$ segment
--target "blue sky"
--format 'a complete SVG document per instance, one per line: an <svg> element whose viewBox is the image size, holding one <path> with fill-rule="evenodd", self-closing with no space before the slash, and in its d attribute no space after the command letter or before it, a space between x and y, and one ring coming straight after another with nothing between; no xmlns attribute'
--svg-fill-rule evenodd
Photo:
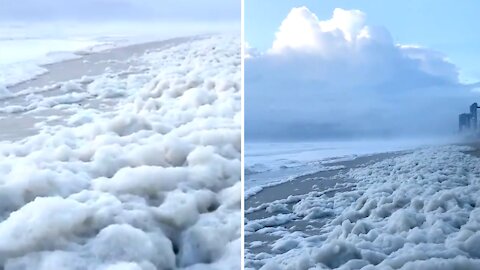
<svg viewBox="0 0 480 270"><path fill-rule="evenodd" d="M156 21L183 21L187 20L196 21L215 21L220 23L226 21L240 21L241 15L241 4L240 0L204 0L200 1L186 0L70 0L0 0L0 22L5 21L17 21L21 22L26 21L30 22L60 20L74 20L82 22L93 21L120 20L132 20L141 21L145 20Z"/></svg>
<svg viewBox="0 0 480 270"><path fill-rule="evenodd" d="M371 0L367 1L351 0L324 1L316 0L304 1L286 0L245 0L245 33L246 39L250 45L263 51L270 47L273 41L275 32L292 7L306 6L322 20L330 18L335 7L347 9L359 9L367 14L367 24L387 27L396 43L422 45L441 52L447 55L449 59L461 69L461 77L466 82L473 82L480 81L480 35L478 31L480 12L480 1L412 0L392 0L388 1L382 0Z"/></svg>

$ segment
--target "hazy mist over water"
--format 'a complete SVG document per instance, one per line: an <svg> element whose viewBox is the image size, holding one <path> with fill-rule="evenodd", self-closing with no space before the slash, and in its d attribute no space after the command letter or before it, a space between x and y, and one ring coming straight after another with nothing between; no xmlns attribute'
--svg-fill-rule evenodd
<svg viewBox="0 0 480 270"><path fill-rule="evenodd" d="M441 53L432 49L419 46L396 44L387 29L366 24L366 14L356 10L336 9L329 20L321 21L304 6L292 10L279 27L271 48L265 52L259 52L251 48L246 48L245 79L245 123L246 140L297 140L331 138L344 139L368 138L437 137L455 135L458 127L458 114L466 110L479 96L472 85L466 85L459 80L458 68ZM296 29L305 29L301 34Z"/></svg>

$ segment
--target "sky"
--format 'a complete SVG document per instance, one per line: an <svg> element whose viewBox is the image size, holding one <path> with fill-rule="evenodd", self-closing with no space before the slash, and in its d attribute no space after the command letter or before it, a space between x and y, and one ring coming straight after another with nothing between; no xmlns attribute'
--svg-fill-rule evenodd
<svg viewBox="0 0 480 270"><path fill-rule="evenodd" d="M0 21L38 22L58 20L77 21L83 22L87 21L130 20L143 21L147 20L170 21L184 20L197 21L240 21L241 15L241 7L240 0L204 0L200 1L184 0L72 0L0 0Z"/></svg>
<svg viewBox="0 0 480 270"><path fill-rule="evenodd" d="M257 139L267 140L274 139L298 140L327 138L331 139L350 138L438 137L455 135L458 127L458 114L467 110L469 105L480 98L477 82L477 39L474 34L472 6L436 8L440 1L420 2L370 1L368 5L361 1L332 1L327 4L321 1L255 1L247 0L245 14L246 49L245 74L245 122L246 140Z"/></svg>
<svg viewBox="0 0 480 270"><path fill-rule="evenodd" d="M294 0L245 0L245 36L248 44L261 50L265 50L272 45L274 35L280 24L292 7L306 6L311 10L321 19L326 19L330 17L333 10L337 7L348 9L358 9L366 13L369 24L384 26L389 30L395 42L403 44L415 44L425 46L445 53L447 57L461 69L461 76L464 81L471 82L480 81L480 54L478 50L480 46L480 36L478 32L478 17L480 13L480 1L414 0L371 0L367 1L351 0L324 1L318 0L302 1Z"/></svg>

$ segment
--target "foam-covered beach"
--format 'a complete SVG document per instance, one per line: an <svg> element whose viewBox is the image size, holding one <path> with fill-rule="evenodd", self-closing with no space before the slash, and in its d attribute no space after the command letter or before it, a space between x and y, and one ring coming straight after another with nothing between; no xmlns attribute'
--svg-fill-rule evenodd
<svg viewBox="0 0 480 270"><path fill-rule="evenodd" d="M114 53L106 51L51 65L51 71L15 89L2 99L0 127L5 130L0 145L0 246L0 264L6 269L233 269L240 267L241 189L241 58L239 37L227 35L207 35L115 49ZM86 74L71 75L84 69Z"/></svg>
<svg viewBox="0 0 480 270"><path fill-rule="evenodd" d="M344 269L476 269L480 263L477 252L479 231L477 210L479 169L478 149L471 145L446 145L424 147L409 151L396 152L386 156L376 155L361 158L347 164L343 160L344 169L308 175L274 187L276 191L264 190L247 201L245 228L246 240L246 267L258 269Z"/></svg>

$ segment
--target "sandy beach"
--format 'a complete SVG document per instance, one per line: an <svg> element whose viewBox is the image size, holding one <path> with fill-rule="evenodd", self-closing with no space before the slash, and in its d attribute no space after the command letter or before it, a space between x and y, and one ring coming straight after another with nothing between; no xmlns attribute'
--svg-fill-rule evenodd
<svg viewBox="0 0 480 270"><path fill-rule="evenodd" d="M287 204L289 209L301 199L298 197L311 193L317 193L325 191L328 196L334 196L336 193L353 190L355 186L355 180L350 178L346 174L349 170L367 166L389 158L396 157L407 153L410 151L398 151L394 152L381 153L362 156L349 160L329 163L329 166L341 166L344 168L325 171L323 170L297 177L290 181L269 187L266 187L261 191L245 200L246 220L254 222L257 220L265 219L273 214L266 211L269 204L276 201L288 200ZM258 233L254 232L245 236L245 245L251 255L255 256L264 252L268 253L272 253L272 244L280 238L262 233ZM286 222L280 226L291 232L307 232L312 235L319 231L328 219L317 219L313 222L304 220L300 218ZM251 243L262 242L262 245L254 245L250 247ZM250 267L258 267L262 265L247 265ZM329 219L332 217L325 217ZM277 224L272 226L279 226Z"/></svg>
<svg viewBox="0 0 480 270"><path fill-rule="evenodd" d="M246 200L245 239L245 256L247 269L281 269L291 267L306 269L310 266L320 263L334 269L343 265L349 269L360 269L364 267L390 267L394 269L409 269L408 265L433 257L432 263L441 264L447 261L463 267L478 263L469 257L475 251L473 239L466 242L459 235L469 237L472 233L467 233L477 221L476 201L478 189L480 148L478 141L453 144L428 146L410 150L362 156L352 160L339 162L328 165L342 165L341 169L312 173L275 186L265 188ZM449 249L449 255L437 255ZM444 239L439 244L437 238ZM426 252L426 245L431 248Z"/></svg>
<svg viewBox="0 0 480 270"><path fill-rule="evenodd" d="M117 97L109 97L99 100L95 96L82 98L61 98L69 93L78 94L85 92L92 78L107 73L123 77L148 71L148 67L142 66L136 59L147 52L164 50L185 42L201 39L201 36L182 37L159 41L114 48L92 53L77 51L78 58L41 66L49 71L31 80L25 81L7 88L14 96L0 99L0 107L5 109L0 111L0 140L8 140L12 141L19 140L31 135L37 134L39 129L46 124L51 125L65 124L63 120L74 112L61 105L80 106L85 109L108 110L118 102ZM52 100L58 99L58 101L48 104L40 109L36 106L31 106L29 99L33 94L38 101L45 98ZM80 88L65 89L64 83L74 80L80 80L84 78Z"/></svg>
<svg viewBox="0 0 480 270"><path fill-rule="evenodd" d="M32 87L43 87L57 83L81 78L83 76L94 76L104 73L107 68L115 72L125 71L129 68L130 64L129 58L142 55L149 50L162 50L179 44L188 41L199 39L200 37L193 36L191 37L182 37L170 39L131 45L114 48L98 52L84 52L80 51L76 53L80 58L44 65L42 67L46 68L48 72L30 80L17 84L7 88L14 93Z"/></svg>
<svg viewBox="0 0 480 270"><path fill-rule="evenodd" d="M336 178L351 169L369 165L384 159L400 155L406 153L406 151L395 152L383 153L361 156L351 160L334 162L327 164L330 166L344 166L345 168L333 170L315 172L297 177L291 181L286 182L266 188L254 195L248 198L245 202L245 209L258 206L266 202L270 202L275 200L284 199L292 195L299 195L307 193L314 190L312 187L316 185L316 190L321 190L330 188L340 181L344 182L349 180L342 180Z"/></svg>
<svg viewBox="0 0 480 270"><path fill-rule="evenodd" d="M240 40L237 35L222 34L169 40L121 48L85 55L81 58L48 66L50 72L10 90L13 95L1 101L0 127L3 131L0 140L0 236L0 268L13 269L59 269L239 269L241 258L241 114L241 52Z"/></svg>

